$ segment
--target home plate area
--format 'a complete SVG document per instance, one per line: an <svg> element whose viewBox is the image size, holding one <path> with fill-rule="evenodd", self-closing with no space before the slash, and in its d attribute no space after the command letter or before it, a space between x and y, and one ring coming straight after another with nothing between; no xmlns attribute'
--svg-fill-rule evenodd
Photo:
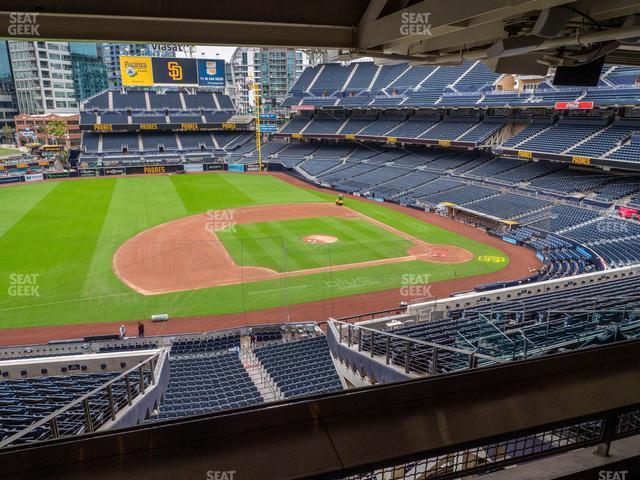
<svg viewBox="0 0 640 480"><path fill-rule="evenodd" d="M258 253L270 243L268 236L263 242L254 242L254 248L232 256L220 238L226 237L230 247L241 244L237 239L229 240L230 233L226 228L216 232L209 228L210 218L204 213L174 220L151 228L136 235L120 246L113 259L113 270L123 283L139 293L150 295L289 277L419 260L434 263L463 263L473 259L473 253L457 246L430 244L348 208L325 203L263 205L238 208L225 213L224 218L229 218L233 231L247 225L258 225L258 230L262 222L277 222L306 219L339 218L345 221L366 222L408 242L407 250L396 251L388 257L363 260L355 258L350 261L339 261L339 249L332 253L332 264L322 264L284 271L278 270L276 266L261 263L239 264L237 258L245 259L251 253ZM296 238L308 245L331 245L335 248L353 243L353 232L340 242L340 235L330 235L326 233L301 234ZM381 244L376 247L379 251L386 251L386 247ZM368 245L366 236L361 245Z"/></svg>

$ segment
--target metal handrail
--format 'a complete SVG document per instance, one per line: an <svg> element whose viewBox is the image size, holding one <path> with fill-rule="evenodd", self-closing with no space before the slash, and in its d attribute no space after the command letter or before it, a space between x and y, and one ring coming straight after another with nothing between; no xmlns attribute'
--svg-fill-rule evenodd
<svg viewBox="0 0 640 480"><path fill-rule="evenodd" d="M404 362L404 367L405 373L409 373L413 370L421 374L428 374L433 375L437 374L438 356L438 352L443 351L467 356L469 368L473 368L477 367L479 359L494 363L505 363L506 360L478 352L474 350L469 350L417 339L367 327L342 322L335 320L329 321L337 331L338 340L341 344L346 342L349 347L354 346L360 353L363 349L363 345L361 332L366 332L371 334L370 354L374 358L373 343L373 336L378 335L387 339L385 351L385 363L390 365L390 359L393 352L389 349L390 340L394 339L405 342L406 346ZM412 346L432 348L432 363L429 372L416 369L411 367L411 360ZM343 335L343 327L347 329L347 334ZM354 334L358 332L357 339Z"/></svg>
<svg viewBox="0 0 640 480"><path fill-rule="evenodd" d="M112 421L116 418L115 406L113 402L112 387L115 383L125 379L127 387L128 404L131 405L134 396L131 389L130 376L134 371L138 371L141 377L139 381L144 382L143 373L143 367L149 363L151 375L151 384L155 385L156 381L156 377L154 369L163 352L158 352L112 379L79 397L61 408L41 419L33 423L21 431L7 438L0 442L0 449L10 445L37 428L46 425L50 425L52 432L53 438L59 438L59 431L57 421L57 417L77 406L82 405L84 409L85 422L89 431L93 431L89 399L99 392L106 390L110 403L110 413ZM145 393L146 385L142 384L140 395Z"/></svg>

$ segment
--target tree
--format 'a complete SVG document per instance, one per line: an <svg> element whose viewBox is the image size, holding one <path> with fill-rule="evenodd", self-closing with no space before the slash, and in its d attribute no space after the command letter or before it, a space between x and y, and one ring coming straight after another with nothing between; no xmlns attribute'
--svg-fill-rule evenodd
<svg viewBox="0 0 640 480"><path fill-rule="evenodd" d="M15 143L14 134L15 130L11 127L8 125L4 125L1 130L1 134L0 134L4 142L9 143Z"/></svg>
<svg viewBox="0 0 640 480"><path fill-rule="evenodd" d="M61 144L60 140L64 139L67 134L67 128L65 122L60 120L54 120L47 123L46 128L47 138L53 138L55 144Z"/></svg>

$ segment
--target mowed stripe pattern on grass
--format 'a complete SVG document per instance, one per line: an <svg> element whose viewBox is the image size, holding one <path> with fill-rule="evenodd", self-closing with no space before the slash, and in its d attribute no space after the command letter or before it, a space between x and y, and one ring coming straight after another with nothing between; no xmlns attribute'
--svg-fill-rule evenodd
<svg viewBox="0 0 640 480"><path fill-rule="evenodd" d="M266 267L279 272L299 271L314 268L356 263L405 256L412 243L393 234L362 219L349 219L334 217L312 218L236 225L231 229L216 233L237 265ZM304 238L312 235L327 235L337 238L337 242L330 244L312 244L305 242Z"/></svg>
<svg viewBox="0 0 640 480"><path fill-rule="evenodd" d="M87 179L14 186L0 189L0 227L0 328L76 323L111 322L146 318L155 313L169 313L172 317L234 313L401 287L406 281L406 274L429 275L430 281L435 281L493 272L506 266L475 261L455 266L431 264L419 261L322 273L290 278L146 297L132 291L118 280L111 270L112 256L120 245L137 233L158 224L188 215L220 209L260 204L317 202L334 200L336 195L298 188L273 176L233 174L218 174ZM498 250L430 225L381 205L349 200L349 207L430 243L452 243L479 255L505 255ZM9 293L11 273L38 274L39 296L14 296Z"/></svg>

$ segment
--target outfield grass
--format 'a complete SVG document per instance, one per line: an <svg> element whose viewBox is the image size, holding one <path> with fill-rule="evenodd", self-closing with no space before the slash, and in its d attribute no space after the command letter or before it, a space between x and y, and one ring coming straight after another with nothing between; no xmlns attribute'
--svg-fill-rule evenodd
<svg viewBox="0 0 640 480"><path fill-rule="evenodd" d="M0 158L2 157L13 156L22 154L22 153L19 149L15 148L0 147Z"/></svg>
<svg viewBox="0 0 640 480"><path fill-rule="evenodd" d="M262 204L334 201L335 195L298 188L274 177L225 173L220 174L86 179L13 186L0 189L0 328L76 323L109 322L145 318L154 313L168 313L173 317L219 313L234 313L400 287L408 274L429 275L430 282L487 273L503 268L506 264L487 263L476 260L458 265L432 264L420 261L355 269L153 296L140 295L122 284L112 271L112 256L122 243L137 233L164 222L209 210ZM377 204L349 200L349 207L428 242L457 245L479 255L506 256L498 250L423 222L405 214ZM377 234L392 235L392 247L401 249L406 241L374 226ZM24 292L34 278L36 290L28 296L13 296ZM286 228L286 221L267 224L270 228ZM363 248L362 254L368 256L382 253ZM301 252L297 260L303 265L308 261ZM341 254L331 259L332 265L339 259Z"/></svg>
<svg viewBox="0 0 640 480"><path fill-rule="evenodd" d="M238 225L228 231L218 232L218 236L237 264L244 266L256 266L269 268L279 272L292 271L370 261L405 256L412 243L365 220L333 217L322 217L270 222L263 222ZM304 237L316 234L336 237L338 242L330 244L310 244L303 241Z"/></svg>

